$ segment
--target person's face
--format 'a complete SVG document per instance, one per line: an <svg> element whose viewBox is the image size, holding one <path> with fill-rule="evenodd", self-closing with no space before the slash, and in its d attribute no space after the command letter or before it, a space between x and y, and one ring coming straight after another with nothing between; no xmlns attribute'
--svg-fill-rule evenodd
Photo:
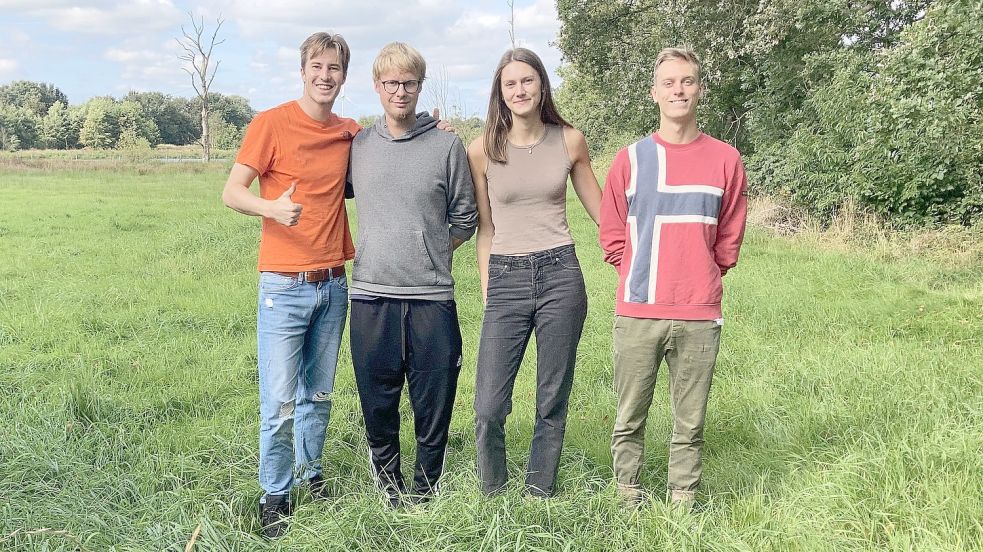
<svg viewBox="0 0 983 552"><path fill-rule="evenodd" d="M682 121L695 117L697 105L701 96L701 87L695 66L687 61L678 59L670 59L659 66L655 74L655 81L651 89L651 96L658 105L660 110L660 115L663 119Z"/></svg>
<svg viewBox="0 0 983 552"><path fill-rule="evenodd" d="M308 59L301 70L301 76L304 83L304 93L305 97L316 104L331 107L339 94L345 78L338 53L334 48L329 48L321 53Z"/></svg>
<svg viewBox="0 0 983 552"><path fill-rule="evenodd" d="M540 105L542 101L542 82L536 70L529 64L518 61L512 61L504 67L501 74L500 87L503 100L514 116L521 117L532 115L539 116Z"/></svg>
<svg viewBox="0 0 983 552"><path fill-rule="evenodd" d="M379 95L381 104L386 114L390 117L397 120L403 120L414 117L419 95L422 90L422 79L413 73L400 69L391 69L381 73L374 85L376 91ZM392 90L395 85L395 92L386 91L388 85ZM408 81L416 81L415 91L413 83L405 84ZM412 91L407 91L408 85ZM401 82L404 84L393 84Z"/></svg>

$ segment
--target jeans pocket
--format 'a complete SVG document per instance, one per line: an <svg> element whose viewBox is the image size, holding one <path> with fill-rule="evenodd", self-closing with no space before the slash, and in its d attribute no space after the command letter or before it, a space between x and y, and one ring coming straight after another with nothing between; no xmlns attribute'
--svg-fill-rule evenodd
<svg viewBox="0 0 983 552"><path fill-rule="evenodd" d="M260 278L260 290L266 293L276 293L289 291L299 286L301 280L289 276L285 276L274 272L262 272Z"/></svg>
<svg viewBox="0 0 983 552"><path fill-rule="evenodd" d="M508 265L503 263L490 262L488 268L488 279L491 280L502 277L506 273L508 269Z"/></svg>
<svg viewBox="0 0 983 552"><path fill-rule="evenodd" d="M337 278L336 277L335 282L342 290L347 291L349 289L347 277L345 276L341 276Z"/></svg>
<svg viewBox="0 0 983 552"><path fill-rule="evenodd" d="M571 249L562 253L556 257L557 263L564 268L570 270L581 270L578 257L573 249Z"/></svg>

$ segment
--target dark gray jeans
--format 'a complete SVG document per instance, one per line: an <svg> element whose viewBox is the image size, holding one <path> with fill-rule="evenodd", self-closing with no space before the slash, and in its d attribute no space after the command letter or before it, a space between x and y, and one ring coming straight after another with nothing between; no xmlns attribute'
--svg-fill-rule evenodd
<svg viewBox="0 0 983 552"><path fill-rule="evenodd" d="M573 244L522 256L490 255L488 291L478 355L475 400L478 467L482 491L490 495L503 489L507 479L505 436L505 422L512 409L512 397L515 380L531 334L535 330L538 353L537 366L536 416L526 478L527 491L540 496L553 495L564 434L577 350L587 312L587 300L583 277Z"/></svg>

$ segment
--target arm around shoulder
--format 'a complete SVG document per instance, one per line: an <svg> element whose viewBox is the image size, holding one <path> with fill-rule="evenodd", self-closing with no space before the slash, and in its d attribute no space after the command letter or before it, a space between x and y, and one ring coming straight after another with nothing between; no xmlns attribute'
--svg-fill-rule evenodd
<svg viewBox="0 0 983 552"><path fill-rule="evenodd" d="M473 182L466 151L459 138L454 137L448 157L448 201L447 214L450 232L452 237L462 242L466 241L472 237L475 231L478 216L475 205Z"/></svg>

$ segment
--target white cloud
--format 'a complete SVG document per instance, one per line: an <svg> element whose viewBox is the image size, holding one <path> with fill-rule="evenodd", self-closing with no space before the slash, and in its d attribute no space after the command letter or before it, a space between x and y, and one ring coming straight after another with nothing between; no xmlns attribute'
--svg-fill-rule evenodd
<svg viewBox="0 0 983 552"><path fill-rule="evenodd" d="M159 53L148 50L127 50L116 48L111 48L105 52L105 58L109 60L124 63L155 61L159 60Z"/></svg>
<svg viewBox="0 0 983 552"><path fill-rule="evenodd" d="M54 28L63 31L75 32L93 35L120 35L161 30L173 27L181 22L182 14L170 0L139 0L87 2L83 3L60 1L32 1L15 0L4 2L7 13L42 19Z"/></svg>
<svg viewBox="0 0 983 552"><path fill-rule="evenodd" d="M14 59L4 58L0 58L0 78L6 79L15 74L19 67L18 61Z"/></svg>
<svg viewBox="0 0 983 552"><path fill-rule="evenodd" d="M177 56L181 52L175 40L182 25L189 28L187 10L204 19L210 33L219 14L225 21L219 36L227 41L216 48L215 58L223 61L213 87L218 92L245 95L256 109L265 109L300 96L299 44L314 31L341 32L353 50L344 109L349 116L381 111L371 83L371 62L383 44L395 40L410 43L424 54L433 77L440 68L446 73L454 105L466 105L469 113L484 112L490 81L500 55L510 47L507 3L503 0L241 0L67 0L2 0L0 60L6 60L6 73L32 68L27 78L53 82L64 90L74 90L72 101L84 101L87 96L128 89L153 90L186 97L195 94ZM559 29L553 0L515 0L515 27L519 44L534 49L553 73L560 62L560 53L550 44Z"/></svg>
<svg viewBox="0 0 983 552"><path fill-rule="evenodd" d="M185 95L192 94L187 75L181 68L184 63L178 59L179 47L173 39L158 42L133 39L119 46L109 48L103 52L103 58L119 65L121 82L118 87L128 90L149 90L160 89L162 84L166 84L167 88L185 88L180 92Z"/></svg>

